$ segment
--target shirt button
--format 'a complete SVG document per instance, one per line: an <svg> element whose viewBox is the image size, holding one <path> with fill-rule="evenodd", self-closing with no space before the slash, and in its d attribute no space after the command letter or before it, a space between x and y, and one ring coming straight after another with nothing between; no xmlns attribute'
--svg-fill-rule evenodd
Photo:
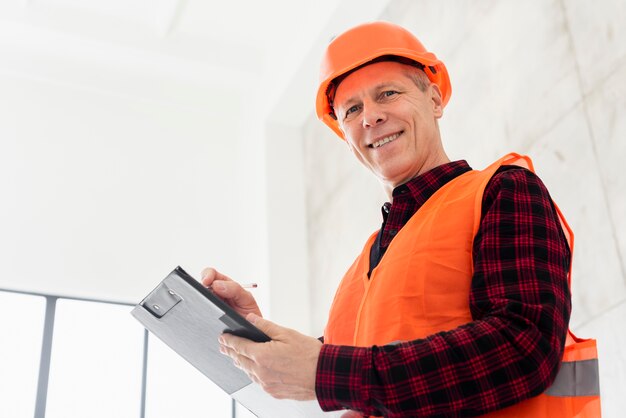
<svg viewBox="0 0 626 418"><path fill-rule="evenodd" d="M393 229L389 231L389 233L392 237L396 235L397 234L397 230Z"/></svg>

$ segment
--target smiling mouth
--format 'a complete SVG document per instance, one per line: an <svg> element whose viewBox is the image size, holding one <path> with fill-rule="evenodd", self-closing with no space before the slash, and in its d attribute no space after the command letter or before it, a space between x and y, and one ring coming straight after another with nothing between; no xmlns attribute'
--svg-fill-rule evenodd
<svg viewBox="0 0 626 418"><path fill-rule="evenodd" d="M403 131L396 133L383 138L376 142L369 145L367 146L375 149L393 141L399 137L403 132Z"/></svg>

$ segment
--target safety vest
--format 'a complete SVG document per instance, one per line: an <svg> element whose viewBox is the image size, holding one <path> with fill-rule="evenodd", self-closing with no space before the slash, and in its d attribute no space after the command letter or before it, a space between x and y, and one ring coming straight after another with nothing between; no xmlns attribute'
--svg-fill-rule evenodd
<svg viewBox="0 0 626 418"><path fill-rule="evenodd" d="M338 287L329 315L324 338L325 343L366 347L424 338L435 333L454 329L473 320L469 308L469 297L472 274L472 244L480 224L482 199L485 187L501 165L518 165L534 171L531 160L517 154L509 154L482 171L470 171L450 181L431 196L396 235L377 266L368 278L370 248L376 239L376 232L369 238L361 254L349 269ZM552 385L542 394L502 410L484 416L488 417L600 418L600 403L596 341L576 338L569 330L559 373ZM559 218L570 247L573 252L573 234L557 206ZM568 281L570 286L571 266Z"/></svg>

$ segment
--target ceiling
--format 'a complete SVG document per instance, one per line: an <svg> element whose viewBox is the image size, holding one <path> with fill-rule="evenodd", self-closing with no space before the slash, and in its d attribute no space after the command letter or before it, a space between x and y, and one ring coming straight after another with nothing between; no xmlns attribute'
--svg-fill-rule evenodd
<svg viewBox="0 0 626 418"><path fill-rule="evenodd" d="M313 44L319 39L321 31L336 8L337 0L318 0L314 2L299 2L287 0L242 1L170 0L0 0L0 72L14 76L150 100L173 102L182 106L203 107L208 98L234 91L241 94L271 78L277 71L286 74L295 72Z"/></svg>

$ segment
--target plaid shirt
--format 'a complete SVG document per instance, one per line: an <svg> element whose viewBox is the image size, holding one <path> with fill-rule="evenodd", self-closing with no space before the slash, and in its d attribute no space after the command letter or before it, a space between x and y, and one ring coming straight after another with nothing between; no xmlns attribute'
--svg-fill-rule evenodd
<svg viewBox="0 0 626 418"><path fill-rule="evenodd" d="M496 173L486 187L482 203L482 220L473 244L473 273L469 302L473 321L456 329L398 345L363 347L323 345L317 366L316 391L319 404L325 410L352 409L367 415L394 417L452 417L475 416L506 407L543 392L554 381L563 351L571 307L567 277L570 260L569 249L548 192L539 178L530 171L517 167L505 166ZM441 165L396 188L393 193L393 204L386 203L383 207L384 223L370 254L370 271L374 267L397 232L435 191L454 178L471 169L464 160Z"/></svg>

